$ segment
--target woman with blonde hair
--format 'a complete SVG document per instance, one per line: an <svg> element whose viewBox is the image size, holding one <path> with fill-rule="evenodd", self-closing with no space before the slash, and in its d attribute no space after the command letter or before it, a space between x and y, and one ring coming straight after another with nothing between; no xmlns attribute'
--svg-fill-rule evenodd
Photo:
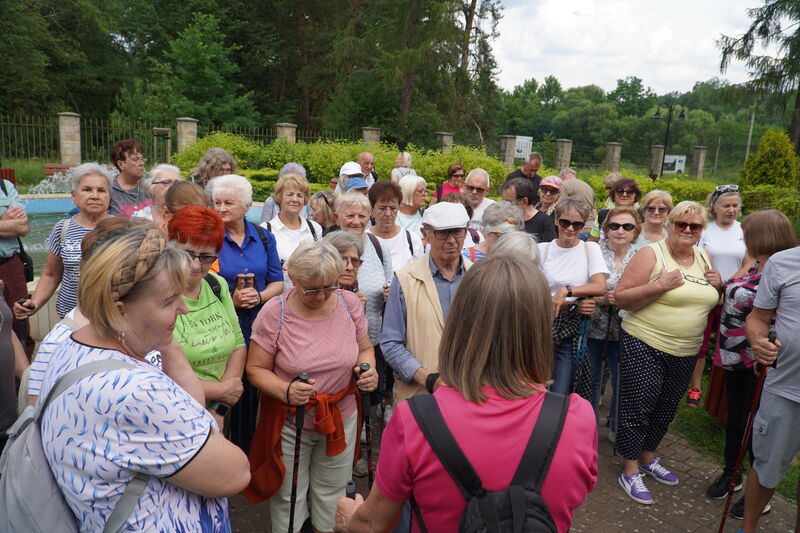
<svg viewBox="0 0 800 533"><path fill-rule="evenodd" d="M222 148L210 148L203 156L198 163L190 172L191 180L204 188L210 180L216 177L235 173L237 169L237 163L231 154Z"/></svg>
<svg viewBox="0 0 800 533"><path fill-rule="evenodd" d="M590 404L576 395L552 397L546 392L552 369L552 343L549 287L540 271L527 259L498 254L478 262L466 274L452 304L439 349L439 370L442 382L431 396L421 396L400 404L384 433L375 484L367 500L341 498L338 505L336 530L349 532L390 531L406 501L414 499L416 530L422 530L421 518L426 531L454 532L467 503L417 425L410 403L429 397L441 413L448 428L487 490L495 491L507 488L518 465L537 419L552 406L549 401L556 400L557 408L569 405L548 475L544 478L541 492L558 532L569 531L573 509L578 508L595 485L597 477L597 437L595 420ZM483 328L463 318L477 309L481 310Z"/></svg>
<svg viewBox="0 0 800 533"><path fill-rule="evenodd" d="M324 236L335 229L336 225L334 220L335 204L335 197L333 191L327 190L315 193L309 200L309 219L314 221L322 227L322 235Z"/></svg>
<svg viewBox="0 0 800 533"><path fill-rule="evenodd" d="M422 223L422 211L426 204L427 196L427 188L425 179L416 175L409 175L402 178L399 183L402 193L402 200L397 217L397 223L405 229L415 234L421 239L424 239L421 231Z"/></svg>
<svg viewBox="0 0 800 533"><path fill-rule="evenodd" d="M669 192L655 189L648 192L642 199L641 206L644 216L640 237L634 245L637 249L650 244L665 239L668 235L666 227L667 217L673 206L673 199Z"/></svg>
<svg viewBox="0 0 800 533"><path fill-rule="evenodd" d="M406 175L415 174L414 168L411 168L412 162L412 157L410 153L406 152L399 152L396 158L395 164L396 168L391 171L391 181L397 183Z"/></svg>
<svg viewBox="0 0 800 533"><path fill-rule="evenodd" d="M146 480L139 499L122 528L128 531L149 531L159 528L186 531L231 531L226 497L239 493L250 481L247 457L221 435L211 415L203 407L205 397L202 387L172 335L177 317L187 311L181 295L185 283L188 260L186 253L167 244L165 235L149 222L97 246L83 265L79 291L79 305L89 324L64 339L53 354L43 379L41 394L45 398L58 380L73 369L98 362L118 362L120 366L82 377L51 402L41 419L42 442L50 467L69 507L80 520L80 530L101 532L130 482ZM144 358L152 350L160 351L162 370L156 369Z"/></svg>
<svg viewBox="0 0 800 533"><path fill-rule="evenodd" d="M678 485L678 478L659 462L655 452L674 417L680 400L687 388L694 368L697 351L701 344L708 314L717 304L722 281L706 252L695 245L707 221L705 208L694 201L682 201L669 213L669 236L665 239L642 248L626 266L615 292L616 306L628 312L622 320L620 367L620 386L616 448L625 460L624 469L618 480L625 493L638 503L652 505L653 499L643 480L643 475L649 475L661 484Z"/></svg>
<svg viewBox="0 0 800 533"><path fill-rule="evenodd" d="M195 183L183 180L176 183L169 187L164 196L164 205L163 218L167 222L181 209L189 205L194 205L209 206L209 196L204 189Z"/></svg>
<svg viewBox="0 0 800 533"><path fill-rule="evenodd" d="M267 461L275 462L280 479L270 476L269 491L263 490L265 480L255 476L257 482L245 494L252 503L269 498L272 532L299 531L309 514L315 531L333 531L336 500L343 494L351 474L357 441L357 389L365 392L375 390L378 381L373 351L361 302L355 294L339 289L337 283L346 265L335 248L325 241L301 244L286 263L293 288L268 302L254 324L252 340L247 359L247 373L250 380L261 392L262 401L259 424L252 447ZM287 416L287 408L305 405L305 420L300 445L299 471L292 473L296 431L294 416ZM290 524L290 498L295 475L297 491L295 522ZM311 377L307 383L295 378L305 372ZM369 364L370 370L361 373L358 366L363 363ZM263 465L252 464L254 472Z"/></svg>

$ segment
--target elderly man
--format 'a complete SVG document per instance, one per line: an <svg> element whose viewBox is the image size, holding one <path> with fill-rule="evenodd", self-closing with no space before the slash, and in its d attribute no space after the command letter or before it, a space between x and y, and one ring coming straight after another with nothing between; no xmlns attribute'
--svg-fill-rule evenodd
<svg viewBox="0 0 800 533"><path fill-rule="evenodd" d="M20 257L21 247L20 237L26 235L29 230L28 219L19 196L14 186L10 181L2 180L0 184L0 278L4 283L2 290L3 296L9 307L13 307L14 303L20 299L27 299L28 294L23 262ZM32 354L34 343L29 339L27 322L21 322L15 319L12 323L12 328L22 342L28 357Z"/></svg>
<svg viewBox="0 0 800 533"><path fill-rule="evenodd" d="M141 180L144 175L146 159L143 157L141 144L137 141L132 139L123 139L114 144L111 151L111 161L119 171L112 185L111 200L109 207L109 214L116 216L131 216L134 212L139 211L153 204L153 200L141 184Z"/></svg>
<svg viewBox="0 0 800 533"><path fill-rule="evenodd" d="M596 217L595 202L595 195L591 186L585 182L577 178L575 171L569 168L565 168L559 172L559 176L562 180L562 184L560 198L562 200L569 198L582 202L590 207L593 211L588 220L592 220ZM580 239L585 241L590 236L590 232L588 231L579 235Z"/></svg>
<svg viewBox="0 0 800 533"><path fill-rule="evenodd" d="M339 173L339 177L335 187L335 191L337 194L341 194L345 192L345 186L349 178L359 178L364 179L364 172L358 162L349 161L342 166Z"/></svg>
<svg viewBox="0 0 800 533"><path fill-rule="evenodd" d="M423 234L430 245L430 252L395 273L385 311L381 340L381 347L386 361L395 371L400 379L395 382L394 395L395 403L415 395L431 392L438 386L438 350L441 337L451 304L465 272L472 264L461 256L462 245L466 235L469 218L463 204L442 202L428 208L423 215Z"/></svg>
<svg viewBox="0 0 800 533"><path fill-rule="evenodd" d="M513 179L522 178L529 180L532 184L537 192L534 204L539 202L538 191L542 178L538 175L538 171L541 167L542 163L542 157L540 153L536 152L531 152L520 168L510 173L506 179L506 184Z"/></svg>
<svg viewBox="0 0 800 533"><path fill-rule="evenodd" d="M753 310L746 319L746 335L758 362L767 374L752 431L752 451L755 459L747 478L746 495L731 511L731 516L742 517L741 501L745 499L742 530L747 533L756 532L759 517L768 511L770 500L777 486L785 477L789 467L800 449L800 381L797 377L800 369L800 343L796 334L800 326L797 310L800 303L800 247L795 247L774 254L766 263L754 302ZM769 333L773 320L777 340L769 341ZM800 528L800 513L796 520L796 528ZM796 488L800 494L800 482Z"/></svg>
<svg viewBox="0 0 800 533"><path fill-rule="evenodd" d="M358 156L356 161L361 167L364 179L369 187L377 181L378 177L376 172L374 171L375 167L375 156L369 152L361 152Z"/></svg>
<svg viewBox="0 0 800 533"><path fill-rule="evenodd" d="M467 199L473 210L472 217L469 222L469 226L479 231L483 230L482 220L485 209L495 201L485 198L490 188L490 178L488 172L481 168L475 168L469 172L461 191L466 194Z"/></svg>

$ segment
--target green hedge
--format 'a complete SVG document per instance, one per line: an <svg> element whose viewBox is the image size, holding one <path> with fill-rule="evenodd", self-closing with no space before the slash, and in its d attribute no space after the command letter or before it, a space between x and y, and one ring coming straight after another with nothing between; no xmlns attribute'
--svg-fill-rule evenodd
<svg viewBox="0 0 800 533"><path fill-rule="evenodd" d="M200 139L184 148L181 152L172 156L171 162L187 173L193 169L205 153L210 149L216 147L224 149L232 154L238 165L239 169L257 168L264 165L258 163L263 151L263 146L240 136L226 133L215 133Z"/></svg>
<svg viewBox="0 0 800 533"><path fill-rule="evenodd" d="M247 175L243 174L248 178L252 185L253 189L253 201L257 201L264 202L273 192L276 180L259 180ZM317 192L329 189L329 184L325 183L310 183L310 196ZM260 176L262 171L248 171L254 174L254 176ZM276 176L278 171L274 171Z"/></svg>
<svg viewBox="0 0 800 533"><path fill-rule="evenodd" d="M623 177L634 179L644 195L653 189L665 190L671 194L675 203L685 200L692 200L703 203L716 186L713 182L671 176L658 178L655 182L646 175L638 174L628 169L622 168L620 173ZM604 172L591 175L579 174L581 178L587 180L594 190L598 205L604 204L607 194L603 184L603 179L610 173Z"/></svg>

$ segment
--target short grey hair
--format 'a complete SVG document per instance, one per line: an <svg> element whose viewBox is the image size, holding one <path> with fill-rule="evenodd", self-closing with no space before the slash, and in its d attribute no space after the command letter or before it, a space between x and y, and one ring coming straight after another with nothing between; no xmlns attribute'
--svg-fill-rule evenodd
<svg viewBox="0 0 800 533"><path fill-rule="evenodd" d="M490 175L487 171L481 168L475 168L470 171L465 179L465 182L469 180L474 176L484 176L487 188L491 187Z"/></svg>
<svg viewBox="0 0 800 533"><path fill-rule="evenodd" d="M541 154L537 152L531 152L528 156L527 160L530 161L537 160L541 162L543 159Z"/></svg>
<svg viewBox="0 0 800 533"><path fill-rule="evenodd" d="M249 207L252 203L252 185L245 177L234 174L230 174L213 178L207 185L207 190L210 192L213 202L219 193L228 193L232 194L245 206Z"/></svg>
<svg viewBox="0 0 800 533"><path fill-rule="evenodd" d="M320 282L327 286L336 282L344 270L345 263L337 249L328 242L322 241L303 243L293 252L286 263L287 272L295 281L301 284L305 282Z"/></svg>
<svg viewBox="0 0 800 533"><path fill-rule="evenodd" d="M330 233L329 233L323 238L323 242L327 242L337 249L342 254L351 248L355 248L359 257L363 256L364 248L363 238L352 233L344 231L335 231Z"/></svg>
<svg viewBox="0 0 800 533"><path fill-rule="evenodd" d="M490 255L508 255L514 257L522 257L530 259L535 266L539 267L540 258L537 241L534 236L523 231L511 231L502 235L490 250Z"/></svg>
<svg viewBox="0 0 800 533"><path fill-rule="evenodd" d="M305 178L307 177L306 169L300 164L295 162L289 162L283 165L279 171L279 178L284 176L285 174L294 173L298 174Z"/></svg>
<svg viewBox="0 0 800 533"><path fill-rule="evenodd" d="M563 180L565 175L570 174L571 174L577 177L577 175L576 171L570 168L564 168L559 171L558 177L562 179Z"/></svg>
<svg viewBox="0 0 800 533"><path fill-rule="evenodd" d="M183 178L178 167L173 165L161 163L155 166L151 169L148 176L141 181L141 186L148 194L152 195L151 189L153 182L157 180L160 174L166 171L171 171L181 179Z"/></svg>
<svg viewBox="0 0 800 533"><path fill-rule="evenodd" d="M506 221L511 221L512 224L516 224L518 230L524 227L523 213L520 208L507 201L498 201L487 206L484 212L482 222L484 228L501 226Z"/></svg>
<svg viewBox="0 0 800 533"><path fill-rule="evenodd" d="M335 206L336 208L336 213L343 214L346 209L353 207L359 207L364 209L369 214L371 211L369 200L365 194L354 191L348 191L337 198Z"/></svg>
<svg viewBox="0 0 800 533"><path fill-rule="evenodd" d="M554 220L558 220L566 211L573 210L579 214L585 223L587 222L593 211L593 206L588 205L584 202L571 198L566 198L561 200L556 204L553 215Z"/></svg>
<svg viewBox="0 0 800 533"><path fill-rule="evenodd" d="M426 187L426 183L425 179L417 175L406 175L400 179L399 185L402 193L402 204L405 205L413 206L413 195L415 190L421 185Z"/></svg>
<svg viewBox="0 0 800 533"><path fill-rule="evenodd" d="M73 191L77 191L81 180L85 177L91 175L95 175L103 177L107 180L109 194L111 193L113 182L110 172L103 166L94 161L77 166L72 172L70 178Z"/></svg>

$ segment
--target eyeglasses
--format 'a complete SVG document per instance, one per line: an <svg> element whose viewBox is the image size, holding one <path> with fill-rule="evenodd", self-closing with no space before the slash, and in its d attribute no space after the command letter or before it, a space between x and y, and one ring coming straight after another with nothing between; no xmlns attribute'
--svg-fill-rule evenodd
<svg viewBox="0 0 800 533"><path fill-rule="evenodd" d="M153 180L152 185L164 185L168 187L177 182L179 180L162 180L160 181L154 181Z"/></svg>
<svg viewBox="0 0 800 533"><path fill-rule="evenodd" d="M548 187L540 187L539 189L542 194L551 195L555 195L560 193L559 189L552 188Z"/></svg>
<svg viewBox="0 0 800 533"><path fill-rule="evenodd" d="M425 188L419 188L420 189L416 189L414 192L418 194L423 194L423 195L427 193L427 189Z"/></svg>
<svg viewBox="0 0 800 533"><path fill-rule="evenodd" d="M622 224L613 222L607 224L608 230L616 231L621 228L627 232L633 231L635 229L635 225L631 223L626 223Z"/></svg>
<svg viewBox="0 0 800 533"><path fill-rule="evenodd" d="M322 288L308 289L301 287L300 288L304 295L317 295L323 293L329 294L339 289L338 285L333 286L325 287Z"/></svg>
<svg viewBox="0 0 800 533"><path fill-rule="evenodd" d="M673 223L677 229L681 232L685 232L688 227L692 233L699 233L703 229L703 225L698 223L688 223L684 221L674 221Z"/></svg>
<svg viewBox="0 0 800 533"><path fill-rule="evenodd" d="M354 268L358 268L363 262L360 258L353 258L342 256L341 257L347 264L351 264Z"/></svg>
<svg viewBox="0 0 800 533"><path fill-rule="evenodd" d="M132 158L128 158L128 160L136 164L141 163L146 163L147 161L147 159L142 157L130 157Z"/></svg>
<svg viewBox="0 0 800 533"><path fill-rule="evenodd" d="M653 214L657 213L661 214L665 214L670 210L666 207L661 207L647 206L646 209L647 212Z"/></svg>
<svg viewBox="0 0 800 533"><path fill-rule="evenodd" d="M615 189L615 193L621 195L635 195L636 193L637 192L633 189Z"/></svg>
<svg viewBox="0 0 800 533"><path fill-rule="evenodd" d="M459 239L465 237L466 233L466 228L452 228L454 229L440 230L433 230L434 237L438 240L446 240L452 235L455 239Z"/></svg>
<svg viewBox="0 0 800 533"><path fill-rule="evenodd" d="M390 206L380 206L376 208L379 212L384 213L392 212L397 212L399 208L399 206L392 205Z"/></svg>
<svg viewBox="0 0 800 533"><path fill-rule="evenodd" d="M565 219L559 219L558 224L561 228L566 230L571 227L576 231L580 231L585 226L585 222L581 221L572 221Z"/></svg>
<svg viewBox="0 0 800 533"><path fill-rule="evenodd" d="M739 187L735 184L728 184L726 185L720 185L715 188L715 192L721 194L732 192L739 192Z"/></svg>
<svg viewBox="0 0 800 533"><path fill-rule="evenodd" d="M485 188L476 187L466 184L465 184L464 187L468 192L484 193L488 190Z"/></svg>
<svg viewBox="0 0 800 533"><path fill-rule="evenodd" d="M697 284L702 285L710 285L710 284L707 279L687 274L683 274L683 278L687 281Z"/></svg>
<svg viewBox="0 0 800 533"><path fill-rule="evenodd" d="M195 252L188 250L184 251L189 255L192 260L198 260L202 264L211 264L217 260L218 256L209 254L196 254Z"/></svg>

